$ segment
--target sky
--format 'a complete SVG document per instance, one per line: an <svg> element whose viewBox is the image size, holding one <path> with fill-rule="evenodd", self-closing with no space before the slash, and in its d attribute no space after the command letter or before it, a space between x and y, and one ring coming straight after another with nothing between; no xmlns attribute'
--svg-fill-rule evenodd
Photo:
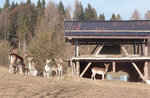
<svg viewBox="0 0 150 98"><path fill-rule="evenodd" d="M119 13L123 20L127 20L130 19L131 16L134 10L137 9L139 11L141 18L144 18L145 13L149 10L150 10L150 0L77 0L81 2L84 8L86 8L88 3L92 5L91 6L95 8L99 16L100 13L104 13L106 20L109 20L111 17L112 13L115 13L117 15ZM60 0L63 2L64 6L68 6L68 5L72 7L72 12L73 14L74 6L74 1L76 0ZM12 1L20 3L22 1L22 2L26 2L27 0L9 0L11 4ZM0 7L4 7L3 6L5 2L5 0L0 0ZM61 1L59 0L51 0L52 1L58 4ZM37 4L37 1L39 0L31 0L31 2ZM50 0L44 0L46 1L46 3L47 5Z"/></svg>

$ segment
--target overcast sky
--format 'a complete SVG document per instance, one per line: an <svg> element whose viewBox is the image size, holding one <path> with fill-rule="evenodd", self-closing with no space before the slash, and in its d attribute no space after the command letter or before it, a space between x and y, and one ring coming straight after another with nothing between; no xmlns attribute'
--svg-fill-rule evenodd
<svg viewBox="0 0 150 98"><path fill-rule="evenodd" d="M137 9L140 13L141 17L143 18L145 14L149 9L150 11L150 0L79 0L77 1L81 1L82 4L84 8L88 6L87 5L89 2L93 8L94 7L96 10L99 16L100 13L104 13L107 20L109 20L112 14L113 13L117 14L119 13L124 20L130 19L131 16L134 10L137 8ZM68 5L72 6L73 9L74 1L76 0L61 0L63 2L64 6L68 6ZM22 2L26 2L26 0L13 0L9 0L11 4L12 1L20 3L22 1ZM0 0L0 7L3 7L5 0ZM36 4L38 0L31 0L32 2ZM58 4L60 0L52 0L53 1ZM45 0L47 4L50 0Z"/></svg>

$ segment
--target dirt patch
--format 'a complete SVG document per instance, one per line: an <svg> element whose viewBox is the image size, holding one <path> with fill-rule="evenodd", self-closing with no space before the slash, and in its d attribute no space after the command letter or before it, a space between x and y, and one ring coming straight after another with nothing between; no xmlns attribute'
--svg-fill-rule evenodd
<svg viewBox="0 0 150 98"><path fill-rule="evenodd" d="M85 79L69 77L67 78L65 77L64 79L52 78L37 77L29 76L23 76L19 74L12 74L8 73L8 69L1 67L0 68L0 94L0 98L61 98L109 98L128 98L126 97L135 98L149 98L150 94L150 86L143 83L121 82L117 82L105 80L103 82L102 80L92 81L89 79Z"/></svg>

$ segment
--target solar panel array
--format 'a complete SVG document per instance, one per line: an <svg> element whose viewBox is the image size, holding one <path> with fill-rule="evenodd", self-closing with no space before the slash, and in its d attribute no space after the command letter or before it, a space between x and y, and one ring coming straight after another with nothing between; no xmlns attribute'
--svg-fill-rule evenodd
<svg viewBox="0 0 150 98"><path fill-rule="evenodd" d="M150 36L150 20L129 20L127 21L65 21L65 36ZM115 32L115 29L116 31L118 30L122 32ZM110 30L108 33L107 30ZM106 30L106 32L102 32L104 31ZM112 33L111 31L112 29ZM98 32L99 31L101 32Z"/></svg>

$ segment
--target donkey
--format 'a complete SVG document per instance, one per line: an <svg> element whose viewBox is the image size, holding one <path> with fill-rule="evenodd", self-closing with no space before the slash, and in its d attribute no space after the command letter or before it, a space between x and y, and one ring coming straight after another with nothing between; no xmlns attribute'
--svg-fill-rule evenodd
<svg viewBox="0 0 150 98"><path fill-rule="evenodd" d="M26 70L25 67L24 61L22 57L14 53L10 53L12 54L9 54L9 62L10 60L9 71L10 73L14 73L15 74L19 69L20 73L20 74L24 75Z"/></svg>

